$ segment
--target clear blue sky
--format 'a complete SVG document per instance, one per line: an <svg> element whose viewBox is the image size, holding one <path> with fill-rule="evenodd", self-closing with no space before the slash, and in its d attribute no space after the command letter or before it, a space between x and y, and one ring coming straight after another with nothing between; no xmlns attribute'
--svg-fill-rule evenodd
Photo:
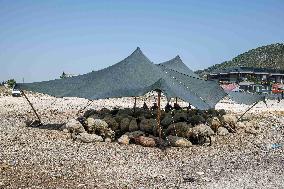
<svg viewBox="0 0 284 189"><path fill-rule="evenodd" d="M64 71L68 73L81 74L104 68L118 62L127 56L139 46L149 59L156 63L162 62L172 58L179 54L187 66L194 70L205 68L211 65L231 59L237 55L250 49L260 46L284 41L284 0L277 0L195 0L158 0L152 1L148 0L127 0L77 1L65 0L35 1L0 0L0 81L15 78L19 83L24 76L26 82L48 80L56 78Z"/></svg>

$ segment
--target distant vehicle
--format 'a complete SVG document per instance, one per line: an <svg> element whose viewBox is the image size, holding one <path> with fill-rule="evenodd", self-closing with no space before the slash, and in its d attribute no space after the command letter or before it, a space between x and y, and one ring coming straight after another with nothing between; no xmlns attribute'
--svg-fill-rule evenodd
<svg viewBox="0 0 284 189"><path fill-rule="evenodd" d="M20 97L21 95L21 91L17 89L12 89L12 96L15 97Z"/></svg>
<svg viewBox="0 0 284 189"><path fill-rule="evenodd" d="M272 87L272 93L277 93L275 94L280 93L284 92L284 84L273 84Z"/></svg>

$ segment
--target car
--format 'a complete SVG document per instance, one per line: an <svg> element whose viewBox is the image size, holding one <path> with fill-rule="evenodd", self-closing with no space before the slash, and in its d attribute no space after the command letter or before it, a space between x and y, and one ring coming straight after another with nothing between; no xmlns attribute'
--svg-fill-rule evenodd
<svg viewBox="0 0 284 189"><path fill-rule="evenodd" d="M15 97L20 97L21 95L21 91L17 89L13 89L12 92L12 96Z"/></svg>

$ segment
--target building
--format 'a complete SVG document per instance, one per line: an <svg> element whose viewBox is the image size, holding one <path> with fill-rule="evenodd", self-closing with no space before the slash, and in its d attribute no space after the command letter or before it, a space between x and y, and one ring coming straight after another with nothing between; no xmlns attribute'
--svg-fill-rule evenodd
<svg viewBox="0 0 284 189"><path fill-rule="evenodd" d="M272 89L272 84L278 83L279 84L283 84L284 80L284 70L276 70L264 68L242 67L232 67L234 68L230 68L222 70L216 71L208 75L207 78L211 80L216 80L221 84L223 88L229 88L225 86L231 84L238 84L238 85L237 89L247 91L264 93L270 93Z"/></svg>
<svg viewBox="0 0 284 189"><path fill-rule="evenodd" d="M246 81L258 83L283 83L284 81L284 70L278 70L263 68L243 67L232 67L234 68L230 68L222 70L216 71L208 75L208 79L214 80L218 80L220 82L234 83L238 83L244 81Z"/></svg>

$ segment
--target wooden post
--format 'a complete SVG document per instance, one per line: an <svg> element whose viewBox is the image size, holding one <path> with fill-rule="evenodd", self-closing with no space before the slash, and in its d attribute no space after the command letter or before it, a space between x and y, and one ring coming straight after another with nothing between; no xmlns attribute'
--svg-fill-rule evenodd
<svg viewBox="0 0 284 189"><path fill-rule="evenodd" d="M135 114L136 111L136 103L137 99L135 95L134 100L134 105L133 110Z"/></svg>
<svg viewBox="0 0 284 189"><path fill-rule="evenodd" d="M21 90L22 95L23 95L28 102L35 114L37 118L41 125L41 123L42 123L40 118L35 109L30 101L27 97L25 93L23 93L25 92Z"/></svg>
<svg viewBox="0 0 284 189"><path fill-rule="evenodd" d="M178 100L177 96L176 99L176 105L178 101Z"/></svg>
<svg viewBox="0 0 284 189"><path fill-rule="evenodd" d="M161 140L162 135L161 131L162 132L161 126L160 121L161 123L161 103L160 105L161 91L160 90L156 91L158 92L158 107L157 118L157 122L159 133L159 139Z"/></svg>

